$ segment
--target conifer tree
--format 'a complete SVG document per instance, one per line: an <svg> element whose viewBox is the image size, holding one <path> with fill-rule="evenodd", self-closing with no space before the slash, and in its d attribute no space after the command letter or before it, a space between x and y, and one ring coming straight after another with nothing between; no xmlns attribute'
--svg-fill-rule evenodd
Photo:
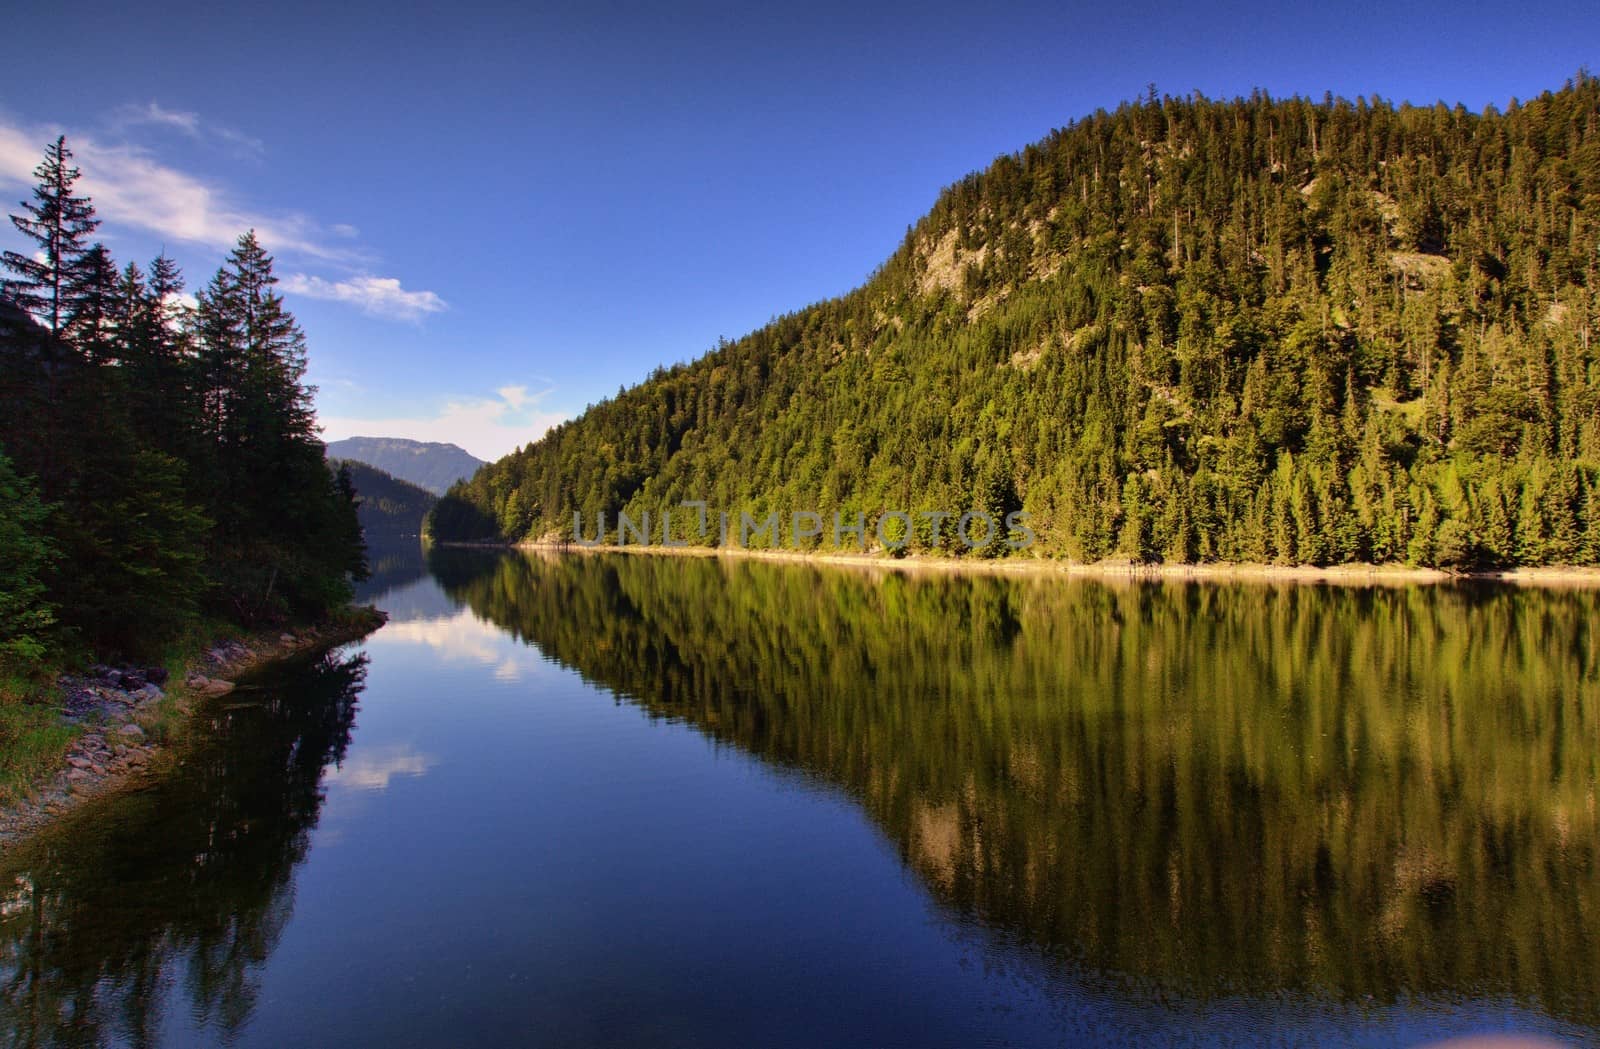
<svg viewBox="0 0 1600 1049"><path fill-rule="evenodd" d="M87 239L99 225L90 199L72 192L82 173L71 165L72 154L63 135L47 147L45 158L34 173L38 181L31 200L20 203L25 213L10 215L13 226L36 245L41 258L8 249L0 259L14 276L4 282L5 293L12 302L38 319L51 334L59 334L73 311L74 285L89 247Z"/></svg>

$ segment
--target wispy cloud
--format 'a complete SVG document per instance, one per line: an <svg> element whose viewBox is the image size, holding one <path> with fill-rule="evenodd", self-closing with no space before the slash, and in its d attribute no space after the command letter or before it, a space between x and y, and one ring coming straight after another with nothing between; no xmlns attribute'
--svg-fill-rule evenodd
<svg viewBox="0 0 1600 1049"><path fill-rule="evenodd" d="M518 385L501 387L495 393L515 411L520 411L526 405L537 400L539 395L530 393L527 386Z"/></svg>
<svg viewBox="0 0 1600 1049"><path fill-rule="evenodd" d="M416 440L454 443L486 461L497 459L517 447L536 440L570 416L541 407L551 390L532 392L524 385L510 385L500 388L493 397L453 398L432 414L416 416L360 417L319 413L326 440L332 441L354 436L402 437Z"/></svg>
<svg viewBox="0 0 1600 1049"><path fill-rule="evenodd" d="M200 121L197 113L169 110L152 101L144 106L125 105L114 111L111 119L114 124L120 127L143 125L162 126L179 130L193 137L198 137L200 133Z"/></svg>
<svg viewBox="0 0 1600 1049"><path fill-rule="evenodd" d="M99 215L111 225L151 231L166 240L191 243L225 251L233 247L241 233L252 228L269 251L329 265L338 270L364 269L373 262L357 245L358 229L346 223L324 224L301 212L264 210L244 205L225 187L162 162L148 147L69 131L69 144L83 173L80 189L92 198ZM413 321L448 308L444 300L433 291L405 288L398 278L366 275L325 277L303 272L292 273L281 283L286 292L351 305L372 316ZM125 106L113 112L107 124L117 133L139 125L165 128L196 139L210 138L261 152L259 141L206 121L198 113L169 109L152 102L141 106ZM0 116L0 187L31 187L46 144L64 130L53 126L27 126Z"/></svg>
<svg viewBox="0 0 1600 1049"><path fill-rule="evenodd" d="M225 126L202 120L198 113L165 108L155 101L141 105L124 105L113 111L108 123L119 132L143 126L150 126L177 131L197 141L210 141L223 144L242 154L259 158L265 151L265 144L259 139Z"/></svg>
<svg viewBox="0 0 1600 1049"><path fill-rule="evenodd" d="M108 144L94 137L70 134L68 143L83 174L79 187L92 198L99 215L110 222L148 230L163 237L223 249L230 248L244 230L254 229L270 250L296 252L323 260L354 261L357 257L349 248L330 246L320 225L305 215L294 213L266 214L238 204L225 189L159 162L147 149L129 144ZM0 184L31 186L46 143L61 132L53 128L26 128L0 122Z"/></svg>
<svg viewBox="0 0 1600 1049"><path fill-rule="evenodd" d="M371 316L415 322L428 314L445 310L448 304L433 291L404 289L397 278L366 276L334 281L297 272L286 277L279 283L284 291L310 298L352 304Z"/></svg>

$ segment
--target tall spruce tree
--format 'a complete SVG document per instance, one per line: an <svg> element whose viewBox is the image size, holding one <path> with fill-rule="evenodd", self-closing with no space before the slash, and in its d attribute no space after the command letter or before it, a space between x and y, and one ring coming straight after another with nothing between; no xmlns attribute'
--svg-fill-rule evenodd
<svg viewBox="0 0 1600 1049"><path fill-rule="evenodd" d="M346 600L345 579L364 570L353 494L342 490L328 470L312 407L313 389L305 385L306 351L304 334L274 289L273 261L252 230L244 235L198 300L195 322L199 343L198 364L211 516L218 526L218 567L228 582L234 614L248 618L270 616L283 603L296 614L320 611Z"/></svg>
<svg viewBox="0 0 1600 1049"><path fill-rule="evenodd" d="M90 249L86 239L99 227L90 198L73 193L81 172L71 165L72 154L63 135L47 147L45 158L34 173L38 181L31 200L20 202L25 214L9 216L16 229L37 245L39 258L9 249L3 253L3 264L15 275L4 282L4 290L12 302L38 319L53 334L59 334L73 311L74 283L81 279L81 266Z"/></svg>
<svg viewBox="0 0 1600 1049"><path fill-rule="evenodd" d="M62 336L90 364L107 364L115 360L116 350L113 342L122 306L119 296L120 278L110 254L103 244L96 243L82 254L67 276Z"/></svg>

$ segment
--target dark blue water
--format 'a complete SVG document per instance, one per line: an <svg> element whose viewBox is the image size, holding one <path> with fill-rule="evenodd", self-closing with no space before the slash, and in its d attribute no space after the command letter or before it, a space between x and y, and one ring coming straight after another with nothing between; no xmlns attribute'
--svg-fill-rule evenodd
<svg viewBox="0 0 1600 1049"><path fill-rule="evenodd" d="M1389 594L1351 603L1337 595L1248 592L1197 607L1189 597L1055 581L955 580L667 559L460 557L372 596L393 618L363 644L263 675L215 709L175 775L133 796L95 806L0 862L0 1007L14 1045L984 1046L1011 1045L1414 1044L1468 1031L1519 1030L1589 1040L1595 1015L1594 681L1587 639L1588 596ZM1524 655L1463 668L1449 639L1464 614Z"/></svg>

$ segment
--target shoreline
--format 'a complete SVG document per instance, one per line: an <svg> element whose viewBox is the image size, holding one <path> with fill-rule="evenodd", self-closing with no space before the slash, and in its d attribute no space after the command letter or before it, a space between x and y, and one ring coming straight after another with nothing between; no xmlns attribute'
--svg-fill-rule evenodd
<svg viewBox="0 0 1600 1049"><path fill-rule="evenodd" d="M1369 586L1431 585L1462 583L1495 583L1527 587L1600 587L1600 567L1554 566L1463 572L1398 564L1348 564L1324 567L1241 563L1138 564L1126 561L1076 562L1033 557L986 560L908 555L897 559L881 553L805 552L791 550L720 547L603 544L591 546L538 540L515 543L435 543L443 547L587 554L620 554L671 557L723 558L901 571L934 571L1140 582L1239 582Z"/></svg>
<svg viewBox="0 0 1600 1049"><path fill-rule="evenodd" d="M161 773L172 750L174 727L185 726L207 701L231 693L236 678L276 662L310 652L324 651L365 637L387 622L387 615L371 607L355 607L349 621L288 630L281 628L245 634L241 639L214 642L190 656L166 689L148 681L133 689L110 683L108 676L61 675L52 691L59 721L84 728L63 751L57 767L32 782L26 796L0 806L0 852L10 848L89 801L139 787Z"/></svg>

